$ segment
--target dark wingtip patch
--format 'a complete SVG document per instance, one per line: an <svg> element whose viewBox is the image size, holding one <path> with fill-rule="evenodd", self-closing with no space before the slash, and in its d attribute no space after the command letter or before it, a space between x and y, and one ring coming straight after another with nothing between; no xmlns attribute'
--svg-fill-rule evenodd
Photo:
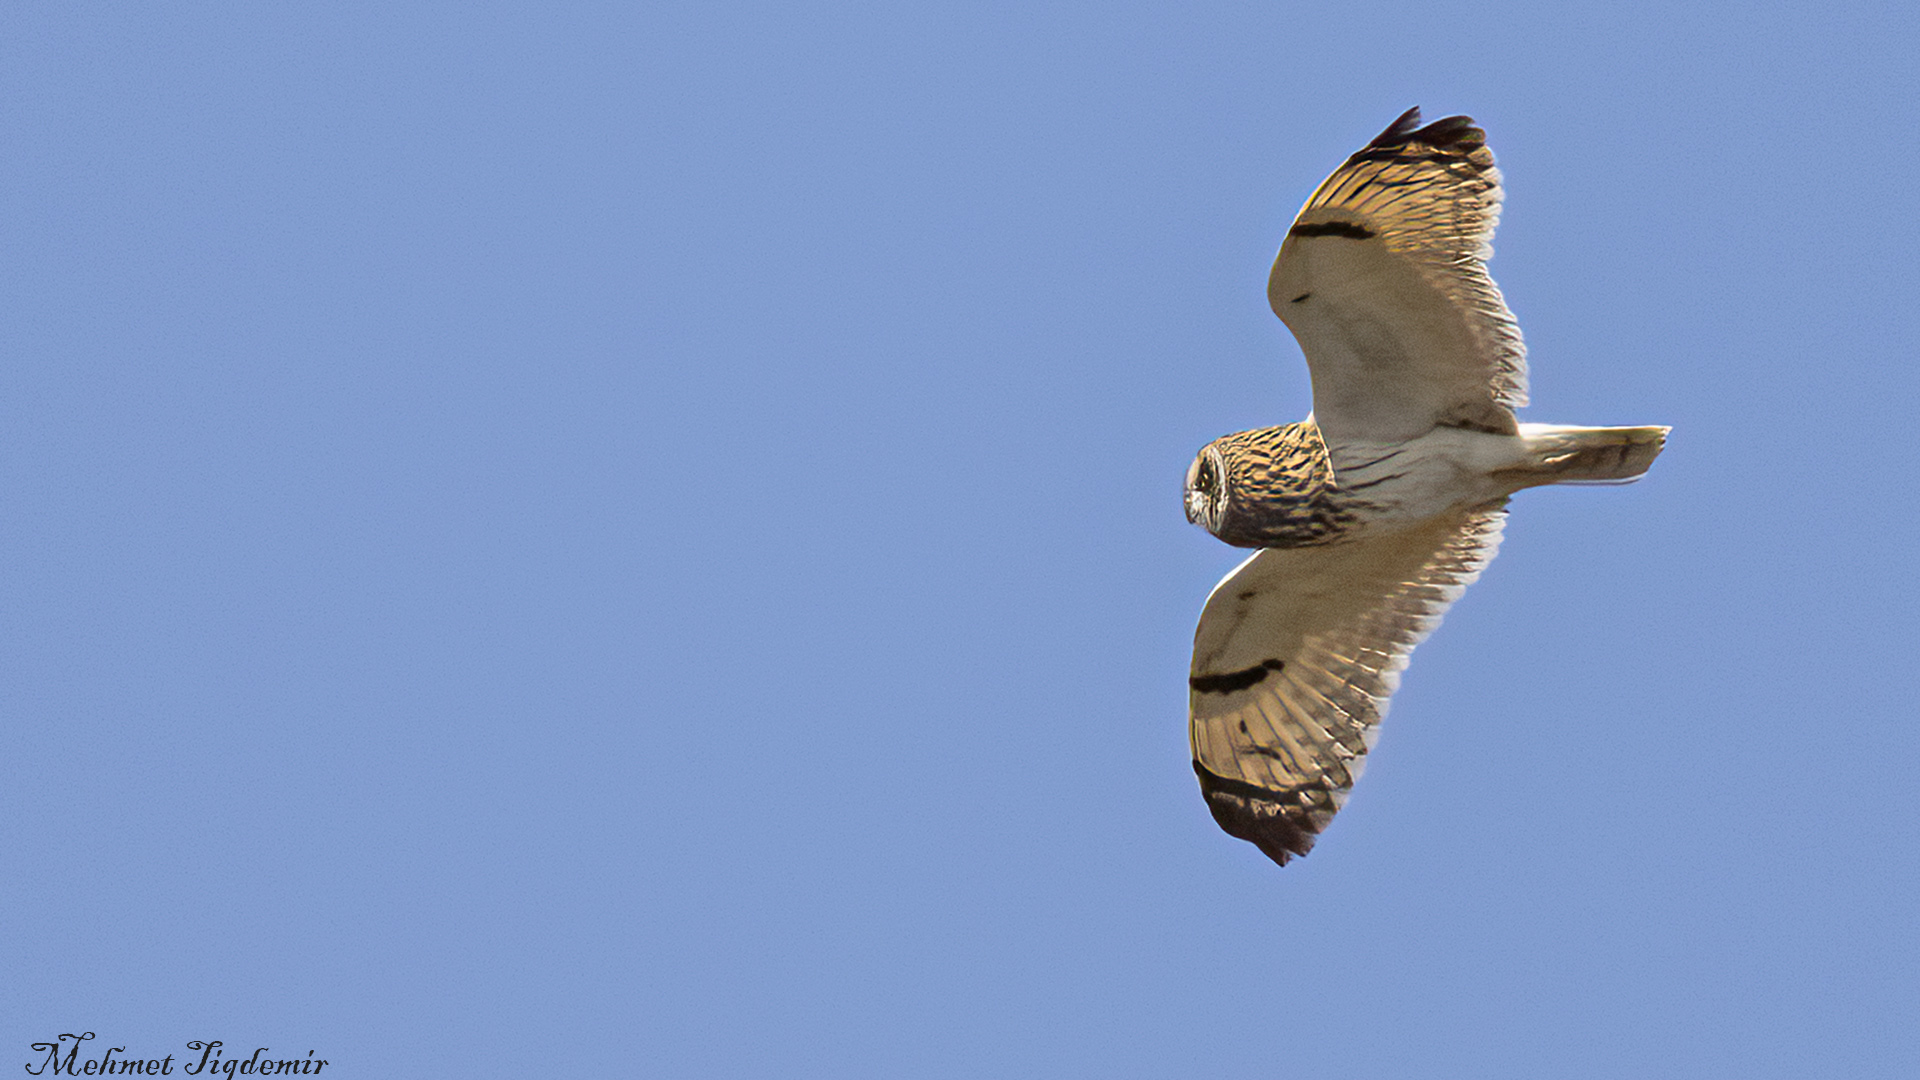
<svg viewBox="0 0 1920 1080"><path fill-rule="evenodd" d="M1360 240L1371 239L1377 234L1364 226L1354 223L1333 221L1307 224L1296 224L1289 229L1287 236L1305 238L1330 236Z"/></svg>
<svg viewBox="0 0 1920 1080"><path fill-rule="evenodd" d="M1406 141L1406 137L1420 127L1421 113L1420 107L1416 106L1406 111L1378 136L1367 145L1371 148L1401 145Z"/></svg>
<svg viewBox="0 0 1920 1080"><path fill-rule="evenodd" d="M1278 865L1285 866L1290 859L1307 854L1313 847L1320 826L1314 822L1311 807L1330 815L1333 809L1332 791L1323 782L1275 792L1221 776L1194 760L1193 767L1212 816L1223 831L1236 838L1251 842Z"/></svg>
<svg viewBox="0 0 1920 1080"><path fill-rule="evenodd" d="M1450 116L1424 126L1420 124L1421 116L1419 108L1415 107L1400 116L1394 123L1368 144L1367 149L1392 149L1418 143L1440 149L1458 148L1468 149L1485 143L1485 134L1470 117L1463 115Z"/></svg>
<svg viewBox="0 0 1920 1080"><path fill-rule="evenodd" d="M1224 694L1246 689L1261 682L1272 672L1278 672L1284 669L1284 661L1277 659L1268 659L1259 664L1239 671L1223 673L1190 676L1189 683L1192 690L1203 693Z"/></svg>

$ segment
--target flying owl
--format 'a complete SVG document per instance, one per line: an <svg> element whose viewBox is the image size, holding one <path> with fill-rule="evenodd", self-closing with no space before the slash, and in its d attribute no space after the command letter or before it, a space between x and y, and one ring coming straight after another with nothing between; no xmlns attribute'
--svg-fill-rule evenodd
<svg viewBox="0 0 1920 1080"><path fill-rule="evenodd" d="M1524 487L1570 482L1627 482L1644 474L1663 447L1669 427L1585 427L1519 423L1513 410L1527 402L1525 351L1516 322L1485 267L1503 193L1485 135L1467 116L1453 116L1424 126L1413 108L1345 162L1308 199L1281 246L1268 282L1269 304L1298 340L1310 370L1314 411L1302 422L1223 436L1202 449L1187 472L1185 515L1229 545L1258 549L1211 591L1197 627L1190 679L1190 737L1194 770L1211 813L1226 833L1251 842L1279 865L1307 852L1352 791L1411 652L1495 555L1509 497Z"/></svg>

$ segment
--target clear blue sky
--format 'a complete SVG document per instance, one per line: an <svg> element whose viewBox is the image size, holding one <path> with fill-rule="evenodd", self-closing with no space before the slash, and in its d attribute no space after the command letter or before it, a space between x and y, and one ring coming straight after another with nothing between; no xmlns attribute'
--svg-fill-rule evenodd
<svg viewBox="0 0 1920 1080"><path fill-rule="evenodd" d="M1905 1077L1920 1075L1920 831L1915 815L1917 256L1916 21L1907 5L899 4L383 4L14 3L0 19L0 912L0 1064L65 1031L157 1058L197 1038L331 1060L340 1077ZM1239 556L1182 520L1178 488L1193 450L1220 433L1306 415L1306 368L1263 297L1271 253L1307 192L1348 153L1413 104L1485 125L1510 191L1493 266L1533 350L1533 421L1675 425L1668 452L1641 485L1521 495L1499 560L1416 656L1364 782L1312 857L1282 870L1211 823L1187 765L1184 674L1201 599Z"/></svg>

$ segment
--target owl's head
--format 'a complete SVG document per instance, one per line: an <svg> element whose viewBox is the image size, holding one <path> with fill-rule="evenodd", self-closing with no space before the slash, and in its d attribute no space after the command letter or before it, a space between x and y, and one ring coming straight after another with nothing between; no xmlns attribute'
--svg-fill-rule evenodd
<svg viewBox="0 0 1920 1080"><path fill-rule="evenodd" d="M1221 439L1202 448L1187 471L1184 494L1185 513L1189 522L1199 524L1218 537L1226 517L1229 497L1229 475L1228 462L1221 449Z"/></svg>
<svg viewBox="0 0 1920 1080"><path fill-rule="evenodd" d="M1319 543L1342 524L1322 505L1324 492L1333 484L1331 468L1317 427L1311 421L1236 433L1216 439L1201 450L1187 472L1184 497L1186 517L1229 545L1252 548Z"/></svg>

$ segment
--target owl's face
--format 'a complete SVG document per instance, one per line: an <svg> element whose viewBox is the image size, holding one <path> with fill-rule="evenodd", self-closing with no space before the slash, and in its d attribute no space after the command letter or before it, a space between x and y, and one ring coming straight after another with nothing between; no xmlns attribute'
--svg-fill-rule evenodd
<svg viewBox="0 0 1920 1080"><path fill-rule="evenodd" d="M1298 546L1321 543L1353 525L1347 504L1333 496L1333 476L1319 431L1310 419L1305 422L1236 433L1218 438L1199 451L1187 474L1184 495L1186 517L1229 545L1249 548Z"/></svg>
<svg viewBox="0 0 1920 1080"><path fill-rule="evenodd" d="M1211 533L1219 537L1226 514L1228 499L1228 464L1217 443L1203 447L1190 466L1185 481L1184 502L1187 521L1204 526Z"/></svg>

